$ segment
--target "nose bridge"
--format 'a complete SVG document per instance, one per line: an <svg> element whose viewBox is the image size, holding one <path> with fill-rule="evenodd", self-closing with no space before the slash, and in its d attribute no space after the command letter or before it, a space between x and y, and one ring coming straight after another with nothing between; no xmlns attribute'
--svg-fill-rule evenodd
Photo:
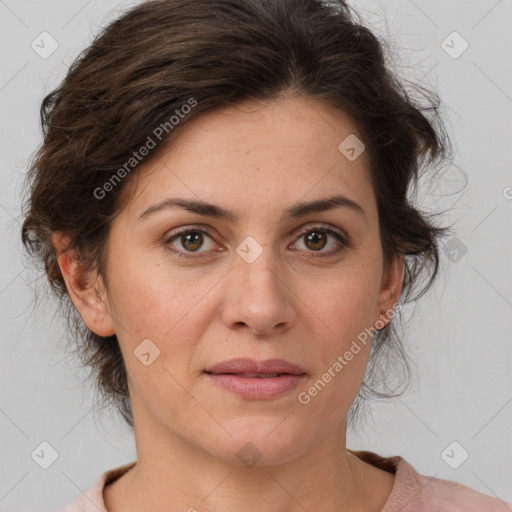
<svg viewBox="0 0 512 512"><path fill-rule="evenodd" d="M238 274L243 289L252 295L256 294L256 299L258 294L271 295L266 298L272 300L272 296L278 295L282 292L280 284L279 273L279 261L275 258L275 254L270 245L266 244L260 244L254 237L248 237L236 248L237 256L234 264L236 273Z"/></svg>
<svg viewBox="0 0 512 512"><path fill-rule="evenodd" d="M229 323L244 323L259 333L267 332L275 326L290 321L293 308L289 300L290 295L284 281L279 258L276 258L273 249L266 244L260 244L254 237L247 237L237 246L232 269L228 280L226 294L226 316L225 321Z"/></svg>

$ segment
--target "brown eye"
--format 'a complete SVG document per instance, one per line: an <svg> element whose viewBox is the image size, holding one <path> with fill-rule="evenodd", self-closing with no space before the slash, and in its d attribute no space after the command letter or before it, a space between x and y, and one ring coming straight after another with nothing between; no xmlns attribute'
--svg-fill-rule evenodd
<svg viewBox="0 0 512 512"><path fill-rule="evenodd" d="M329 227L317 226L318 227L313 226L302 231L299 235L298 241L303 241L306 252L319 253L314 255L316 257L325 257L332 256L349 247L350 245L348 239L338 231ZM323 249L329 245L330 239L332 239L331 247L324 251Z"/></svg>
<svg viewBox="0 0 512 512"><path fill-rule="evenodd" d="M305 243L308 248L315 251L323 249L327 243L328 238L326 234L320 231L315 230L310 232L306 235L304 235Z"/></svg>
<svg viewBox="0 0 512 512"><path fill-rule="evenodd" d="M180 235L181 245L187 250L192 251L196 251L200 248L203 243L203 235L199 232L191 232L193 233L184 234Z"/></svg>
<svg viewBox="0 0 512 512"><path fill-rule="evenodd" d="M196 257L186 253L199 253L206 252L215 245L210 235L203 230L195 229L189 229L176 233L169 238L164 242L175 248L171 249L181 257ZM207 239L212 241L211 246L204 251L200 251ZM177 248L174 244L175 240L180 244Z"/></svg>

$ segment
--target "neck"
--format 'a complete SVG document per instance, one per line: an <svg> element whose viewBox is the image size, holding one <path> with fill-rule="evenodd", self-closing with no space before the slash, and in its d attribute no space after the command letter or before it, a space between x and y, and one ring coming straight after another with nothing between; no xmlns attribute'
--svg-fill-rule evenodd
<svg viewBox="0 0 512 512"><path fill-rule="evenodd" d="M358 512L380 510L385 501L382 494L377 495L374 490L378 481L376 473L384 473L364 463L345 449L345 427L335 431L319 445L315 445L297 457L284 462L247 466L214 457L183 439L170 435L169 431L155 433L153 424L151 429L136 429L136 437L138 457L136 466L111 485L105 488L104 495L106 508L110 512L171 512L175 510L183 510L191 512L253 510L256 503L259 512L303 512L308 509L323 512L331 512L343 510ZM392 475L388 474L387 487L385 497L392 489ZM372 474L372 486L368 487L369 466Z"/></svg>

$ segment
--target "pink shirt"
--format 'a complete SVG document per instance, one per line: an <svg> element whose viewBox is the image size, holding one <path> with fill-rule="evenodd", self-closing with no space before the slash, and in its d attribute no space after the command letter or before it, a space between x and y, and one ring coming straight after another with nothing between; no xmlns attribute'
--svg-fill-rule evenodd
<svg viewBox="0 0 512 512"><path fill-rule="evenodd" d="M406 460L399 456L385 458L373 452L348 450L360 459L377 467L395 474L394 486L381 512L501 512L512 511L512 505L500 499L483 494L464 485L451 481L420 475ZM104 487L118 478L134 466L137 462L132 462L125 465L106 471L99 476L86 493L79 496L70 504L59 512L108 512L105 507L102 491Z"/></svg>

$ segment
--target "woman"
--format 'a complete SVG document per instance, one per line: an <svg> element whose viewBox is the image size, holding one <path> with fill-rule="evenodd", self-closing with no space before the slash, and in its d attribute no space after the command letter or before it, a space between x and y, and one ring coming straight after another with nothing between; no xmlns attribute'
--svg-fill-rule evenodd
<svg viewBox="0 0 512 512"><path fill-rule="evenodd" d="M342 1L296 0L156 0L139 4L106 28L72 66L61 86L46 97L41 108L44 142L33 162L22 238L28 250L44 262L50 284L66 304L84 361L94 369L103 396L112 399L135 434L138 461L105 472L64 511L144 512L161 510L358 511L512 510L502 501L450 481L422 476L400 456L384 458L372 452L348 450L345 431L358 417L359 399L378 394L377 368L390 356L407 367L394 327L398 305L418 299L433 283L439 266L438 241L449 229L438 227L410 204L406 193L424 169L449 157L449 143L432 94L429 109L414 103L386 66L380 43ZM412 292L425 275L429 281L415 296Z"/></svg>

